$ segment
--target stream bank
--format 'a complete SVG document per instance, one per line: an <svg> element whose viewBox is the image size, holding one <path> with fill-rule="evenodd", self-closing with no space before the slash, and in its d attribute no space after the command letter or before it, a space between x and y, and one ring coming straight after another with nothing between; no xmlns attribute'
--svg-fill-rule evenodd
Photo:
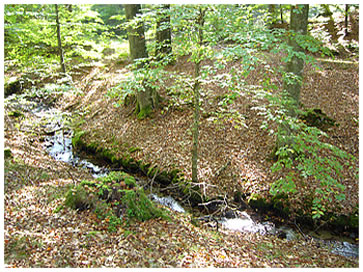
<svg viewBox="0 0 363 272"><path fill-rule="evenodd" d="M340 237L330 231L323 230L319 232L315 232L308 227L299 228L298 224L293 225L269 220L263 220L263 215L256 212L271 211L276 207L262 200L252 201L246 207L246 199L238 204L238 200L232 205L238 208L234 210L226 210L218 215L212 213L220 209L219 203L223 203L222 199L207 200L202 198L198 187L189 188L178 170L171 173L163 172L152 166L141 161L135 161L130 154L135 148L130 148L130 153L118 158L115 151L102 149L97 144L87 144L84 140L85 132L65 130L53 124L53 135L47 136L44 146L49 154L56 159L69 163L76 167L82 167L88 169L95 179L104 176L113 171L123 171L134 175L139 185L149 192L151 188L157 192L148 194L150 199L177 212L183 213L187 211L195 215L194 223L197 225L206 224L217 230L221 228L242 232L258 233L262 235L274 235L286 240L307 239L312 239L317 243L330 249L332 253L347 257L358 258L359 254L358 245L354 243L355 233L351 234L351 237ZM327 239L322 239L324 234ZM206 209L206 202L209 208Z"/></svg>
<svg viewBox="0 0 363 272"><path fill-rule="evenodd" d="M144 243L145 236L147 241L152 243L155 239L155 233L160 233L157 237L157 248L172 249L163 255L163 260L169 259L166 256L179 256L181 246L183 255L188 257L189 247L194 244L199 245L198 241L202 239L202 246L205 245L206 249L205 253L211 254L211 250L220 261L214 261L209 264L215 266L220 266L219 262L221 261L229 267L235 266L242 267L256 267L255 260L260 260L265 263L265 259L270 261L266 262L271 266L276 266L276 263L281 262L281 265L290 266L316 266L317 264L325 267L337 265L341 266L351 262L344 258L332 255L324 248L316 249L316 243L310 242L306 243L302 240L292 240L291 243L285 239L277 239L270 235L264 236L244 233L240 235L241 232L225 232L221 221L219 227L220 234L215 235L215 226L206 232L203 226L211 224L210 218L206 218L205 225L202 220L201 214L197 214L194 218L188 213L180 215L173 213L173 222L168 223L153 220L135 225L129 229L134 233L125 240L128 230L120 230L114 235L108 232L104 232L100 228L104 222L100 222L87 212L75 213L71 210L63 210L59 213L54 213L54 209L50 209L47 196L50 194L52 198L54 193L58 194L68 187L59 186L57 178L53 189L49 191L49 186L45 184L45 196L39 195L35 189L36 197L31 204L31 211L36 207L36 214L30 218L25 217L26 225L18 216L14 217L14 213L6 215L6 225L9 230L6 240L10 238L11 243L16 243L19 236L16 236L17 230L11 228L12 224L25 228L34 231L34 223L45 234L49 232L51 236L40 239L36 233L29 239L35 239L45 244L45 248L35 250L41 254L40 258L33 255L29 256L29 260L33 260L30 265L43 265L36 262L41 259L45 260L49 258L53 259L60 254L59 261L65 265L74 267L95 266L93 257L97 256L98 264L104 266L110 266L109 259L106 263L102 256L105 246L115 240L122 240L126 247L122 244L116 245L117 250L109 254L113 256L114 263L120 268L126 265L125 261L132 266L136 264L144 266L144 262L134 260L132 256L133 252L129 250L130 246L137 249L146 258L151 255ZM37 135L29 137L29 143L39 144L42 143L44 149L38 149L42 153L50 154L54 142L58 142L58 147L54 149L52 154L61 162L57 163L47 155L45 159L51 164L65 167L73 176L75 172L87 172L82 169L88 169L93 174L82 175L71 180L68 174L62 175L67 183L78 182L84 179L91 180L97 176L107 173L106 166L111 167L111 163L100 162L95 155L87 156L78 156L80 153L74 153L73 147L64 148L64 144L68 144L71 142L66 138L74 136L72 130L68 129L68 125L61 122L62 118L69 118L69 113L56 110L53 105L36 103L30 102L19 104L19 112L26 108L24 116L17 117L9 115L9 119L13 120L13 124L20 125L20 130L30 134L32 127L36 127L35 134ZM183 237L187 238L183 244L175 243L175 237L165 236L161 234L165 232L165 226L172 230L175 236L179 239ZM68 158L72 158L76 161L81 161L87 157L83 164L79 164L80 167L69 167L62 161ZM176 199L178 203L182 203L178 197L172 198L165 195L156 194L160 200L167 198L166 202L171 203ZM317 256L329 256L311 261L310 255L311 251L317 252ZM281 248L288 254L292 254L297 257L293 259L285 257L279 253ZM70 251L64 250L64 240L76 242L69 245ZM52 129L53 125L48 124L60 117L57 129ZM38 201L45 202L45 210L38 210L39 205ZM79 251L84 256L89 256L89 261L80 260L79 255ZM177 265L183 266L184 261L180 262L171 261L170 264L175 267ZM11 209L18 208L13 202L7 203L6 206ZM266 250L265 246L271 249L272 244L267 241L271 241L275 246L273 253L269 254L270 250ZM255 219L249 220L247 215L245 222L250 222L250 224L256 224ZM221 237L217 239L219 247L214 249L215 237ZM11 148L10 152L17 158L16 149ZM153 193L157 193L156 188L158 183L154 180L154 187ZM30 203L28 199L30 195L26 188L26 200ZM159 232L154 229L157 225L159 227L164 226ZM127 244L134 240L136 235L138 243ZM42 215L42 221L37 222L38 215ZM200 225L200 227L195 227L192 225L197 217L196 225ZM43 116L43 118L35 117L35 112ZM48 245L55 249L48 252ZM23 193L20 191L15 191L16 196ZM146 266L153 264L152 260L146 259L150 262ZM136 179L141 180L141 176L136 175ZM237 246L230 249L229 246L233 244ZM352 265L356 265L358 261L355 259ZM85 163L90 161L91 157L93 164ZM10 252L8 246L6 246L6 252ZM186 211L190 208L187 202ZM201 233L200 236L195 236L195 233ZM14 196L8 196L12 199L18 197ZM66 230L59 226L67 226ZM60 174L55 170L55 176ZM32 117L29 123L28 119L29 116ZM241 258L247 262L240 262ZM93 236L96 238L97 242L93 240ZM229 258L228 264L224 262ZM149 182L149 177L144 179ZM9 126L7 133L11 131ZM188 223L186 225L180 223L182 222ZM219 252L225 252L223 256ZM138 233L141 229L144 232ZM38 122L33 120L38 118ZM236 220L231 220L231 222L236 222ZM305 256L310 256L306 260ZM130 262L130 258L135 261ZM328 259L333 261L323 261ZM65 259L64 260L64 256L69 256ZM161 187L162 190L167 187ZM90 248L86 245L92 245ZM269 259L273 258L274 262ZM76 233L77 237L73 237ZM50 245L48 241L52 241ZM96 168L91 165L97 166ZM56 150L58 150L58 156Z"/></svg>

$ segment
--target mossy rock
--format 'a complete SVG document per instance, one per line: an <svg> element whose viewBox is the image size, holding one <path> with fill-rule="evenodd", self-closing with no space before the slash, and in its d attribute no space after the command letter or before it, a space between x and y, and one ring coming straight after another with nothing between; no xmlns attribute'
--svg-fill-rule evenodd
<svg viewBox="0 0 363 272"><path fill-rule="evenodd" d="M326 220L330 219L329 221L330 228L332 228L337 234L341 233L345 231L349 231L358 232L359 228L359 218L358 214L344 215L336 216L329 214L325 217Z"/></svg>
<svg viewBox="0 0 363 272"><path fill-rule="evenodd" d="M266 212L270 207L269 203L267 203L266 199L262 198L253 198L255 199L250 199L248 203L252 208L261 212Z"/></svg>
<svg viewBox="0 0 363 272"><path fill-rule="evenodd" d="M199 205L197 204L203 203L203 199L199 186L195 185L192 184L191 181L186 180L183 180L179 181L179 190L181 194L187 197L192 207L196 207Z"/></svg>
<svg viewBox="0 0 363 272"><path fill-rule="evenodd" d="M22 76L18 78L14 77L13 77L7 80L6 81L4 85L4 93L5 97L9 96L13 94L18 94L23 93L24 90L31 88L32 84L32 80L30 79L25 75Z"/></svg>
<svg viewBox="0 0 363 272"><path fill-rule="evenodd" d="M128 217L137 219L139 221L146 221L153 218L166 217L163 211L155 206L155 204L147 197L142 188L137 189L139 190L124 190L125 193L122 199L122 203L127 207L126 212Z"/></svg>
<svg viewBox="0 0 363 272"><path fill-rule="evenodd" d="M147 171L146 174L147 176L153 178L158 171L159 171L157 167L150 166Z"/></svg>
<svg viewBox="0 0 363 272"><path fill-rule="evenodd" d="M174 183L172 184L176 183L182 178L183 174L181 170L179 169L176 169L172 170L169 174L169 175L171 179L171 183Z"/></svg>
<svg viewBox="0 0 363 272"><path fill-rule="evenodd" d="M128 149L129 153L134 153L138 151L139 151L143 150L139 147L132 147Z"/></svg>
<svg viewBox="0 0 363 272"><path fill-rule="evenodd" d="M162 172L156 176L156 181L160 184L164 186L167 186L171 184L172 180L169 174L165 171Z"/></svg>
<svg viewBox="0 0 363 272"><path fill-rule="evenodd" d="M150 219L159 217L168 218L165 214L163 210L155 206L153 202L147 197L142 188L138 186L134 178L126 173L122 172L110 172L107 176L99 178L94 181L82 181L81 184L69 190L66 195L65 205L73 209L81 211L88 209L90 209L94 211L105 218L112 209L115 214L111 216L118 218L123 215L127 216L130 219L135 219L139 221L145 221ZM94 189L89 189L90 186Z"/></svg>
<svg viewBox="0 0 363 272"><path fill-rule="evenodd" d="M126 169L127 169L132 172L137 172L139 170L139 166L137 162L128 154L124 154L124 155L121 159L121 165Z"/></svg>
<svg viewBox="0 0 363 272"><path fill-rule="evenodd" d="M147 174L148 171L151 166L151 163L147 163L139 162L139 166L141 170L144 174Z"/></svg>

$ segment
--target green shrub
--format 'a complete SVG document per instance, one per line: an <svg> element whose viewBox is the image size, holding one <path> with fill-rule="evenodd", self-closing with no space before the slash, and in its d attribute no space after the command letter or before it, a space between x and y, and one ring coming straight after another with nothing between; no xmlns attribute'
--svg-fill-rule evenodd
<svg viewBox="0 0 363 272"><path fill-rule="evenodd" d="M345 199L345 187L341 182L344 167L349 167L353 169L356 158L335 146L327 143L328 135L317 127L308 125L298 118L299 114L301 110L295 109L297 114L291 115L291 102L285 93L277 95L269 93L264 93L269 102L268 106L264 108L259 107L266 119L262 127L270 130L270 133L277 136L277 146L275 153L276 162L271 167L272 172L279 172L282 177L271 185L270 194L275 195L282 193L286 193L291 196L298 191L297 184L306 180L313 181L316 185L303 194L312 196L310 211L313 219L317 219L321 217L326 213L328 209L337 209L341 201ZM273 124L278 126L277 134L273 129Z"/></svg>

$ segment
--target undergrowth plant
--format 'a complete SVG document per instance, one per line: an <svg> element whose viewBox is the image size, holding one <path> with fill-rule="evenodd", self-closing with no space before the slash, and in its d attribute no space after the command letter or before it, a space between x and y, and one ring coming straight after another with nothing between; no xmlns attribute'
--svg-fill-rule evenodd
<svg viewBox="0 0 363 272"><path fill-rule="evenodd" d="M269 103L266 107L259 107L260 112L266 119L262 127L277 137L277 142L290 143L276 148L274 155L276 159L275 163L271 167L272 172L279 172L282 176L272 184L270 191L272 195L286 193L293 197L297 192L297 186L307 189L304 195L312 197L311 210L311 215L313 219L317 219L323 216L329 210L338 208L337 204L344 200L346 196L344 191L346 187L342 184L343 172L344 167L349 167L349 169L354 169L355 157L335 146L327 142L329 135L316 127L309 126L300 119L298 114L303 112L297 109L296 117L292 117L289 112L289 105L292 103L286 94L272 94L268 92L261 91L262 96L268 99ZM274 129L277 124L279 128L284 127L289 129ZM289 131L293 133L285 133ZM308 187L307 183L311 183Z"/></svg>

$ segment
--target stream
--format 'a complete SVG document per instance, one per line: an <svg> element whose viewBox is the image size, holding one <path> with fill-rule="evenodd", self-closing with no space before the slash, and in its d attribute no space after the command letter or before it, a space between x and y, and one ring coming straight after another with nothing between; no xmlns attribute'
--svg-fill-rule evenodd
<svg viewBox="0 0 363 272"><path fill-rule="evenodd" d="M81 158L81 156L73 152L72 145L72 137L73 133L71 130L64 128L64 118L67 114L54 109L43 106L38 106L32 111L35 116L43 121L43 128L47 135L44 142L44 147L50 156L59 161L65 162L77 167L81 167L87 169L95 178L106 175L111 171L105 167L100 166L88 159ZM289 240L300 239L304 239L299 232L288 226L276 226L275 223L267 221L263 222L258 222L252 218L245 210L229 218L225 217L218 218L216 223L220 227L234 231L256 233L263 235L274 235ZM348 257L355 258L359 258L359 249L358 244L352 243L339 237L331 236L329 240L324 240L317 235L311 234L309 235L320 244L322 244L330 249L332 253ZM166 195L150 194L149 198L153 201L168 207L176 212L185 213L185 209L171 196ZM204 220L208 221L208 216L205 216Z"/></svg>

